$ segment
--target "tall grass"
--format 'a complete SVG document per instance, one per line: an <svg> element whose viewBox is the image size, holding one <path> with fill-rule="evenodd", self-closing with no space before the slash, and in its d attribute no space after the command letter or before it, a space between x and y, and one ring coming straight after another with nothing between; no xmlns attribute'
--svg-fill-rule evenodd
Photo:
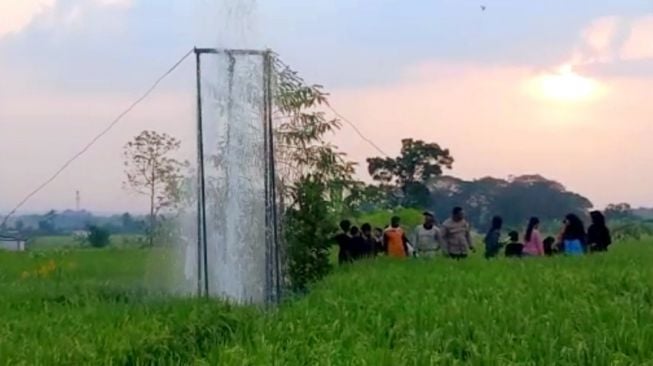
<svg viewBox="0 0 653 366"><path fill-rule="evenodd" d="M395 261L377 260L344 267L314 287L307 296L290 300L273 310L228 306L215 301L171 298L142 287L149 250L92 250L36 254L0 252L0 364L183 364L260 365L400 365L459 364L496 365L519 364L546 365L609 365L653 364L653 245L646 243L621 244L606 255L583 257L485 261L478 256L459 262L444 259Z"/></svg>

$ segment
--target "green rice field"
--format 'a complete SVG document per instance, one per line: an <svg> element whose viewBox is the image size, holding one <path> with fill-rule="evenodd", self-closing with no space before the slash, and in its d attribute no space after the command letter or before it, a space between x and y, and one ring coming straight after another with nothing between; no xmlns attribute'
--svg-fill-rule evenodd
<svg viewBox="0 0 653 366"><path fill-rule="evenodd" d="M578 258L554 258L484 261L479 254L461 263L445 259L394 261L380 259L340 268L302 297L290 298L275 309L230 306L217 301L175 298L161 294L152 284L163 279L148 269L162 256L153 249L84 249L0 254L0 365L71 365L94 364L117 365L563 365L653 365L653 241L618 243L609 254Z"/></svg>

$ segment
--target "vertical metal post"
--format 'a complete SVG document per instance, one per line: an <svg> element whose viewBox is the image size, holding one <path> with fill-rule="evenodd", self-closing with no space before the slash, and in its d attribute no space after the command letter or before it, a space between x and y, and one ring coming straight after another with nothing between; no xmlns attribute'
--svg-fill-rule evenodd
<svg viewBox="0 0 653 366"><path fill-rule="evenodd" d="M281 277L279 254L280 237L279 236L279 220L278 215L279 211L277 205L277 180L276 167L275 144L273 118L273 74L274 70L272 66L273 60L273 55L271 51L267 51L268 69L268 87L269 95L267 100L269 113L268 118L268 125L270 137L270 155L271 177L272 203L273 238L273 260L275 288L275 301L279 302L281 298Z"/></svg>
<svg viewBox="0 0 653 366"><path fill-rule="evenodd" d="M265 148L264 155L266 159L265 165L266 217L266 266L267 302L273 303L278 301L280 292L279 281L277 217L276 196L276 178L274 148L274 132L272 114L272 55L270 51L263 53L263 66L264 82L263 86L264 122Z"/></svg>
<svg viewBox="0 0 653 366"><path fill-rule="evenodd" d="M261 63L262 65L262 121L262 125L264 138L263 143L264 177L264 191L265 213L265 233L264 244L265 266L265 284L264 293L266 305L272 302L272 280L271 243L272 239L271 230L271 207L270 202L271 198L270 169L268 156L269 152L268 146L270 137L267 125L269 113L267 99L269 94L268 85L268 78L267 59L266 55L262 55Z"/></svg>
<svg viewBox="0 0 653 366"><path fill-rule="evenodd" d="M201 89L201 53L195 48L196 60L197 106L197 141L198 185L197 226L197 274L198 296L202 296L202 287L204 287L204 295L209 297L209 290L207 260L207 239L205 198L206 194L205 185L204 153L202 96Z"/></svg>

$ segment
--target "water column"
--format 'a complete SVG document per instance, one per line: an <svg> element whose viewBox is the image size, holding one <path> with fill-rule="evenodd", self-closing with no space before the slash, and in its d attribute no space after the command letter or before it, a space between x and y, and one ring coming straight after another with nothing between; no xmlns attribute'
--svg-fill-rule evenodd
<svg viewBox="0 0 653 366"><path fill-rule="evenodd" d="M269 78L266 74L266 53L257 51L209 50L202 58L201 83L201 114L203 126L205 202L204 206L206 230L206 271L210 295L245 303L262 303L269 299L270 287L275 284L276 267L271 266L274 250L273 235L275 222L270 216L270 203L274 201L274 195L270 190L272 154L269 142L270 131L266 129L266 119L269 115Z"/></svg>

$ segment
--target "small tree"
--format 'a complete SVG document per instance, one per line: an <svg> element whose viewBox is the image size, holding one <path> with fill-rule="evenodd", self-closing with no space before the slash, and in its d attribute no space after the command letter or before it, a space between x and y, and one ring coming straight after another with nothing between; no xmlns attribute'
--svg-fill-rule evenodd
<svg viewBox="0 0 653 366"><path fill-rule="evenodd" d="M110 243L110 232L103 228L96 226L89 226L89 234L87 239L90 245L95 248L102 248L108 246Z"/></svg>
<svg viewBox="0 0 653 366"><path fill-rule="evenodd" d="M336 147L327 141L327 135L341 127L337 119L328 119L323 111L319 110L320 106L327 105L327 95L319 85L308 85L293 71L284 65L278 65L275 98L276 113L283 122L275 129L278 143L277 157L280 164L281 193L290 203L287 207L284 219L284 228L287 252L285 256L287 269L290 277L290 286L297 291L304 290L308 284L321 278L330 271L329 254L331 238L335 228L335 217L348 210L347 206L354 203L350 196L361 185L353 178L354 164L346 159L346 155L338 151Z"/></svg>
<svg viewBox="0 0 653 366"><path fill-rule="evenodd" d="M125 185L140 194L147 195L149 199L149 222L148 233L149 245L153 247L158 215L162 210L174 208L178 201L179 184L182 179L181 170L184 165L171 156L179 150L181 144L179 140L165 133L160 133L153 131L143 131L131 141L124 146L124 161L126 177Z"/></svg>
<svg viewBox="0 0 653 366"><path fill-rule="evenodd" d="M324 184L314 177L309 175L301 178L293 190L293 196L296 200L296 204L287 212L286 238L288 243L288 273L291 279L291 288L296 291L304 291L309 283L319 280L330 271L329 254L331 244L329 239L335 228L332 222L329 212L329 203L323 194Z"/></svg>

